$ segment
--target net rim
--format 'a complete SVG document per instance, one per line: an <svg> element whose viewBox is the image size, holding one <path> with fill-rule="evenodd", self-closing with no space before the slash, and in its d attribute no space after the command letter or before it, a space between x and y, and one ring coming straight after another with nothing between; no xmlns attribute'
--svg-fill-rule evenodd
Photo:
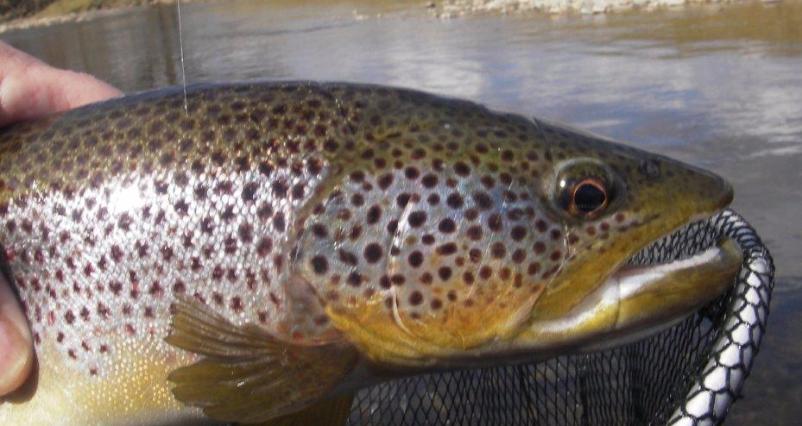
<svg viewBox="0 0 802 426"><path fill-rule="evenodd" d="M741 216L732 209L727 209L710 218L710 222L721 235L734 239L742 249L744 259L735 287L730 291L720 332L712 347L716 349L710 352L707 360L690 385L684 399L666 423L673 426L721 424L735 400L732 395L739 396L746 380L750 374L766 328L771 297L774 285L774 267L771 255L752 226Z"/></svg>

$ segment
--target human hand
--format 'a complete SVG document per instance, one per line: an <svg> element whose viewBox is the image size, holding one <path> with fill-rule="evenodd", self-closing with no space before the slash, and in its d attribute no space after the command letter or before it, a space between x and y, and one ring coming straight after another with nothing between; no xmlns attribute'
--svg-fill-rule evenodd
<svg viewBox="0 0 802 426"><path fill-rule="evenodd" d="M83 105L121 95L119 90L87 74L54 68L0 41L0 126L20 121L36 118ZM0 272L0 396L6 395L19 387L25 380L29 374L33 365L33 349L31 336L27 322L5 277Z"/></svg>

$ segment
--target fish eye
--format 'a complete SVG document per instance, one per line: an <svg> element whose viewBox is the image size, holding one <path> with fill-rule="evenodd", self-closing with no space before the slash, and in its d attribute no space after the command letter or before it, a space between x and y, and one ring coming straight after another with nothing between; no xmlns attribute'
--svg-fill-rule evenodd
<svg viewBox="0 0 802 426"><path fill-rule="evenodd" d="M555 184L554 200L557 207L570 216L577 219L594 219L604 214L617 199L617 194L621 192L621 185L617 184L618 180L615 173L601 161L580 159L566 162L558 166Z"/></svg>
<svg viewBox="0 0 802 426"><path fill-rule="evenodd" d="M576 216L594 216L606 208L608 203L608 192L603 181L597 178L585 178L566 190L570 191L568 207L569 213Z"/></svg>

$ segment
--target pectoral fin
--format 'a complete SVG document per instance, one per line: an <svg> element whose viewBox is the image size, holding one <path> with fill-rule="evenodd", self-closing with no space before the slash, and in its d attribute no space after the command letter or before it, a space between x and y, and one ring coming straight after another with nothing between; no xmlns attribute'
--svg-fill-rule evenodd
<svg viewBox="0 0 802 426"><path fill-rule="evenodd" d="M201 408L206 415L215 420L245 423L260 423L296 412L320 401L350 372L356 361L356 352L351 346L339 344L305 346L280 340L257 326L237 326L193 299L183 298L177 303L167 344L205 356L200 361L172 372L167 379L175 384L173 392L176 399L188 405Z"/></svg>

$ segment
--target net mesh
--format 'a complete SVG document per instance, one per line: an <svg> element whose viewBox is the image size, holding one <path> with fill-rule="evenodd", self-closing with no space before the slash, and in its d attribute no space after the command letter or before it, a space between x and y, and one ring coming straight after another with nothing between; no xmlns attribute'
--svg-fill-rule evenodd
<svg viewBox="0 0 802 426"><path fill-rule="evenodd" d="M419 376L381 384L357 393L348 425L568 425L637 424L708 425L722 423L729 408L739 395L764 333L773 283L774 269L770 255L751 226L732 210L726 210L709 219L688 226L646 248L633 258L632 263L643 264L663 262L684 257L709 247L726 235L738 242L744 254L744 261L736 281L730 291L675 326L641 341L612 349L588 354L563 356L531 364L459 371Z"/></svg>

